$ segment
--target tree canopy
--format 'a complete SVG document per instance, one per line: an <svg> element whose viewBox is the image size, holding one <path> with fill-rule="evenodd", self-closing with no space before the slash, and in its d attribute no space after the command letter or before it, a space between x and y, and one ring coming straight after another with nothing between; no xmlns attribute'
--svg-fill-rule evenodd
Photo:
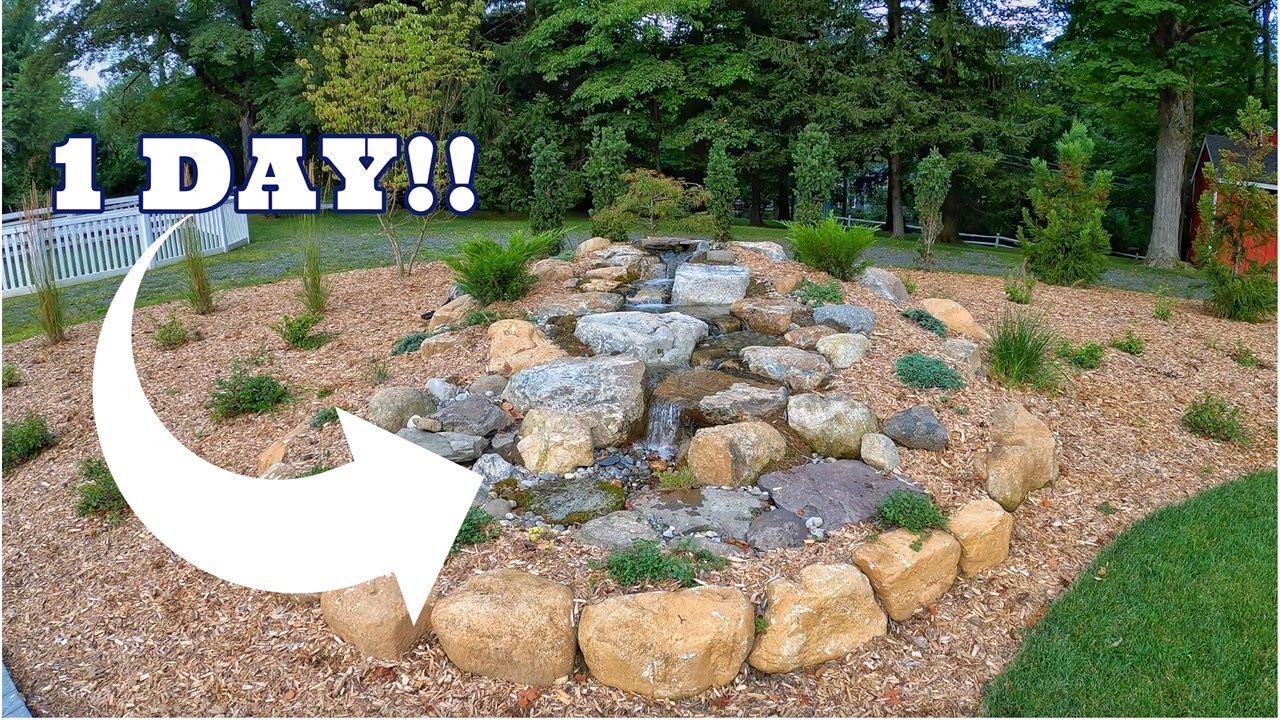
<svg viewBox="0 0 1280 720"><path fill-rule="evenodd" d="M381 106L397 96L400 109L431 105L430 126L466 129L480 141L475 184L484 208L526 212L535 193L531 165L535 140L557 145L569 172L582 174L565 187L577 210L604 209L622 192L621 172L643 169L696 184L708 183L708 166L733 168L746 221L791 220L797 212L810 219L816 195L838 214L877 215L898 235L917 223L912 177L932 147L945 157L953 175L941 208L940 242L955 242L959 231L1011 234L1019 224L1036 177L1032 159L1054 157L1056 140L1078 119L1086 123L1095 146L1092 163L1113 176L1110 204L1101 220L1114 246L1166 264L1180 257L1190 205L1183 196L1192 154L1205 132L1225 132L1248 97L1275 98L1275 2L1262 0L1046 0L1037 4L1005 0L500 0L484 3L459 0L82 0L4 3L4 186L7 206L30 181L46 189L57 179L48 161L49 146L68 132L93 132L99 139L98 179L110 196L135 192L143 179L134 144L140 132L190 132L217 137L240 158L249 132L317 134L337 126L371 132L405 125ZM399 6L413 9L423 34L411 57L400 57L377 37ZM819 165L804 166L815 130L830 141ZM347 123L334 113L344 103Z"/></svg>

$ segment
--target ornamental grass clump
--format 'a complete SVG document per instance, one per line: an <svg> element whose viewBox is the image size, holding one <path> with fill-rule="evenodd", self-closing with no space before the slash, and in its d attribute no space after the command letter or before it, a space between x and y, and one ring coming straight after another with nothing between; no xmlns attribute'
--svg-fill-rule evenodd
<svg viewBox="0 0 1280 720"><path fill-rule="evenodd" d="M1042 317L1018 311L1007 311L1001 316L994 329L986 351L988 371L991 376L1007 385L1015 387L1031 386L1043 389L1056 389L1062 378L1062 372L1057 360L1056 351L1060 346L1061 342Z"/></svg>
<svg viewBox="0 0 1280 720"><path fill-rule="evenodd" d="M463 293L471 295L478 302L485 305L495 302L516 300L523 296L537 280L529 271L528 264L534 259L547 256L559 246L560 238L554 231L530 236L520 230L510 236L505 245L490 239L476 239L464 241L442 259L451 268Z"/></svg>
<svg viewBox="0 0 1280 720"><path fill-rule="evenodd" d="M832 216L814 224L789 223L788 227L789 239L792 245L795 259L804 264L827 273L837 279L847 281L856 278L869 264L862 256L876 243L875 230L865 227L846 227Z"/></svg>
<svg viewBox="0 0 1280 720"><path fill-rule="evenodd" d="M24 195L21 204L21 238L26 244L26 265L37 301L35 314L37 323L49 344L57 344L66 340L65 329L66 325L60 287L57 282L57 269L54 257L54 237L48 196L40 197L33 183L30 191Z"/></svg>

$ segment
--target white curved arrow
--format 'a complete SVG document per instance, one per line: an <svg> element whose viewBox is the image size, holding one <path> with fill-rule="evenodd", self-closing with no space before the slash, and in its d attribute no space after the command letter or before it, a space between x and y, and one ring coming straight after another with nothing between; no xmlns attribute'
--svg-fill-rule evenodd
<svg viewBox="0 0 1280 720"><path fill-rule="evenodd" d="M272 592L307 593L347 587L394 572L412 622L417 620L480 483L480 476L339 409L339 416L354 462L315 476L290 480L267 480L243 476L214 466L190 451L171 434L155 414L140 384L132 349L133 310L138 290L148 264L179 223L154 242L139 258L118 289L103 322L94 363L93 390L94 414L103 456L132 510L155 536L177 554L208 573L237 584Z"/></svg>

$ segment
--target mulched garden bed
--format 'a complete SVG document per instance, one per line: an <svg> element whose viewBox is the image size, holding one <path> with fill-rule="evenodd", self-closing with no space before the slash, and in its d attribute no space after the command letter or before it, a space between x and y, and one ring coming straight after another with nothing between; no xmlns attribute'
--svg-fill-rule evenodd
<svg viewBox="0 0 1280 720"><path fill-rule="evenodd" d="M922 483L948 511L985 494L972 469L973 456L987 445L986 417L1011 398L1045 421L1060 439L1063 478L1032 495L1017 512L1010 560L977 578L962 578L932 607L846 658L800 673L766 676L746 667L733 684L684 701L655 701L602 686L583 669L556 686L536 691L464 673L449 663L433 637L397 662L368 660L332 635L316 607L225 583L172 556L129 514L117 529L72 512L80 459L99 454L91 409L91 375L98 323L75 326L65 344L49 349L38 338L5 347L5 361L18 365L24 383L4 391L5 418L29 408L46 415L60 442L37 459L4 475L3 624L6 663L36 715L961 715L976 712L982 687L1012 659L1022 634L1115 534L1152 510L1257 468L1273 466L1276 452L1276 323L1250 325L1209 318L1196 302L1180 302L1170 323L1152 319L1153 296L1116 290L1037 287L1034 305L1067 340L1104 342L1131 329L1146 340L1146 353L1133 357L1109 348L1100 369L1085 372L1058 398L976 382L964 391L912 391L893 377L893 363L905 353L935 349L938 340L856 283L845 283L847 301L874 309L879 316L868 358L839 374L830 387L865 402L882 417L919 402L932 405L953 436L944 453L903 450L900 471ZM385 360L392 377L384 385L421 385L436 375L467 381L483 373L488 344L483 326L463 330L457 353L427 359L415 353L386 357L397 338L424 327L417 314L442 304L450 281L447 269L432 263L402 281L389 268L336 275L330 313L317 329L337 334L317 351L292 350L268 327L284 313L297 314L296 281L220 293L218 313L201 318L172 306L204 339L168 353L153 346L147 317L166 318L169 306L148 308L136 314L135 350L142 381L157 412L177 437L210 462L241 473L257 474L257 453L325 406L337 404L360 414L375 389L368 378L372 358ZM475 571L514 566L572 585L580 602L624 591L587 564L606 553L565 539L530 539L523 530L509 529L499 538L453 557L440 580L444 592ZM293 387L297 400L278 413L215 424L204 405L214 377L229 374L230 360L266 351L270 370ZM741 561L704 575L704 582L738 587L759 603L767 582L814 562L850 562L852 549L872 528L854 525L829 534L828 541ZM1008 306L999 278L903 270L919 287L914 298L947 297L963 304L989 329ZM1179 421L1186 405L1208 389L1241 407L1254 440L1249 447L1216 443L1183 431ZM295 466L340 464L350 458L337 425L304 432L289 457ZM765 279L803 267L739 252L740 262ZM1239 341L1265 360L1267 367L1241 368L1229 355ZM562 287L539 287L512 309L530 309Z"/></svg>

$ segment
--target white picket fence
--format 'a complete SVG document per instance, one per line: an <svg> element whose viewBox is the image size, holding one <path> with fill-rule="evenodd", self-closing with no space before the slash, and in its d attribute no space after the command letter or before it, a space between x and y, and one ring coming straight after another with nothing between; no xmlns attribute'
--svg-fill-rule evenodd
<svg viewBox="0 0 1280 720"><path fill-rule="evenodd" d="M106 200L104 213L53 216L48 231L41 234L49 238L49 251L58 285L68 285L125 274L149 245L186 214L143 214L138 211L136 196ZM30 253L31 233L21 212L1 215L3 298L33 293ZM247 216L235 212L230 197L218 208L194 215L190 224L197 230L203 254L223 253L250 243ZM180 242L166 241L149 267L156 268L181 260L183 251Z"/></svg>

